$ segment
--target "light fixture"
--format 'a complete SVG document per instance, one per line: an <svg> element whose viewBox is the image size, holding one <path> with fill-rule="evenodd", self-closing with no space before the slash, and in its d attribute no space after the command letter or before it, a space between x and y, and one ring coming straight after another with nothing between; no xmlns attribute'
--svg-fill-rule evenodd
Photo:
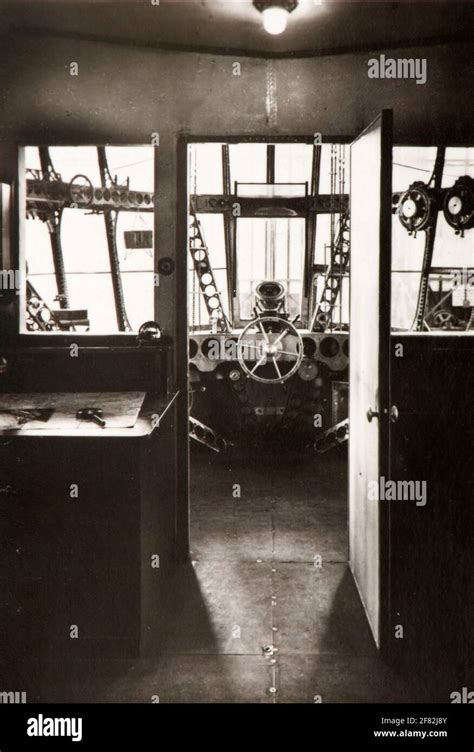
<svg viewBox="0 0 474 752"><path fill-rule="evenodd" d="M257 10L262 13L262 17L264 29L269 33L273 35L278 35L285 31L289 15L298 5L297 0L253 0L253 3Z"/></svg>

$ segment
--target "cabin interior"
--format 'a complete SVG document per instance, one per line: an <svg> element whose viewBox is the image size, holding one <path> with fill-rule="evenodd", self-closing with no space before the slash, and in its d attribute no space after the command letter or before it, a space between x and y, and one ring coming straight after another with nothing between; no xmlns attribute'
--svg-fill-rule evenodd
<svg viewBox="0 0 474 752"><path fill-rule="evenodd" d="M450 702L450 693L472 685L472 490L474 282L474 143L470 94L472 6L468 3L207 1L0 2L1 31L0 202L1 217L0 364L0 570L1 688L27 692L28 702L239 703L357 703ZM427 81L368 74L371 59L425 60ZM285 32L268 34L261 22L270 5L288 16Z"/></svg>

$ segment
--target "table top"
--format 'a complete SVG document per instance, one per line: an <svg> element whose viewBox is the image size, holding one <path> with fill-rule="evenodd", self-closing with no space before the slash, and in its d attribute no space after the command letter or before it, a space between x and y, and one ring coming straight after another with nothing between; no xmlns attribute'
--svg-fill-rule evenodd
<svg viewBox="0 0 474 752"><path fill-rule="evenodd" d="M19 428L0 428L0 437L19 437L26 439L36 437L78 437L101 438L126 437L132 438L149 436L158 429L161 421L177 397L178 390L165 396L159 396L152 393L130 392L88 393L75 392L70 394L60 393L15 394L15 399L8 400L9 395L0 395L0 410L17 409L22 405L40 409L60 407L66 416L66 407L69 403L70 414L75 416L76 407L104 407L104 418L106 418L106 426L102 427L92 422L74 420L56 421L55 426L38 428L38 421L33 422L34 427L28 428L28 422ZM107 410L120 412L120 416L107 416Z"/></svg>

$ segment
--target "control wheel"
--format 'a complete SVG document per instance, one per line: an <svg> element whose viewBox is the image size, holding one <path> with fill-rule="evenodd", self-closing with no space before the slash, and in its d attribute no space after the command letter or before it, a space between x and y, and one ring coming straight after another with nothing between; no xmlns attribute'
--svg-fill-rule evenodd
<svg viewBox="0 0 474 752"><path fill-rule="evenodd" d="M86 175L78 174L71 179L69 186L69 191L71 203L78 208L83 208L88 206L92 203L93 197L93 186L90 180Z"/></svg>
<svg viewBox="0 0 474 752"><path fill-rule="evenodd" d="M272 384L283 383L294 375L298 370L302 362L304 348L301 336L293 324L277 316L261 316L249 323L240 334L237 346L237 352L239 363L246 376L261 383ZM273 366L274 376L268 375L268 365Z"/></svg>

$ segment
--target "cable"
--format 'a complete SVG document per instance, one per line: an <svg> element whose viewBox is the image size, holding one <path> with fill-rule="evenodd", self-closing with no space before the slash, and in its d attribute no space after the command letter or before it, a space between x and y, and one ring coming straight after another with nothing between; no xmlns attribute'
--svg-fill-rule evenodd
<svg viewBox="0 0 474 752"><path fill-rule="evenodd" d="M134 166L150 162L152 162L154 158L149 158L151 159L142 160L134 163L130 163L125 165L119 166L111 166L110 169L112 171L116 171L128 168Z"/></svg>
<svg viewBox="0 0 474 752"><path fill-rule="evenodd" d="M433 178L433 171L429 169L417 167L409 165L401 164L402 163L393 162L393 165L416 171L421 171L427 173L431 175L430 182ZM454 179L458 179L459 175L452 175L445 173L443 177L450 177Z"/></svg>

